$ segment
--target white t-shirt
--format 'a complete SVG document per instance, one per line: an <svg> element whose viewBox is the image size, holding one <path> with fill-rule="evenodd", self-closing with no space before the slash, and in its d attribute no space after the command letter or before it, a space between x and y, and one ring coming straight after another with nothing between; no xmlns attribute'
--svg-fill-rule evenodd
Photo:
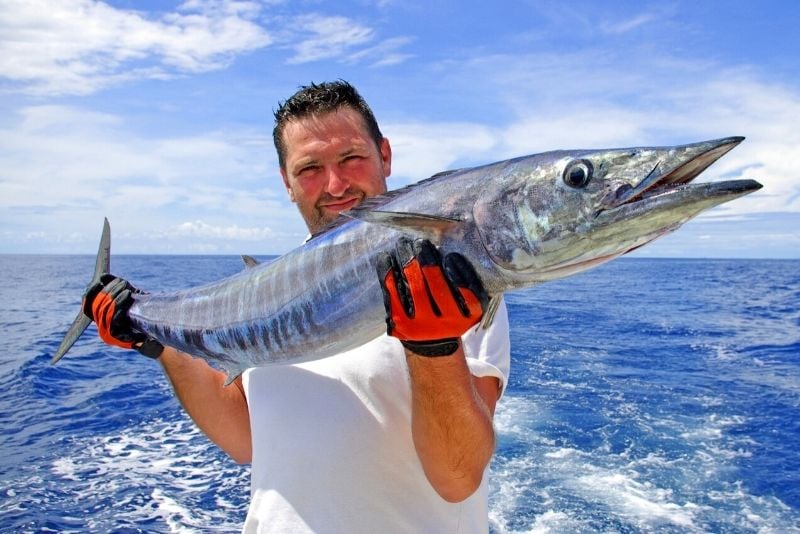
<svg viewBox="0 0 800 534"><path fill-rule="evenodd" d="M403 348L397 339L384 335L359 348L328 358L299 364L254 368L244 372L243 382L249 406L253 446L251 473L251 501L243 532L276 533L460 533L487 532L488 524L486 476L479 489L471 497L456 505L441 499L426 479L412 441L410 387ZM473 328L462 339L472 375L498 377L504 390L509 372L510 350L507 312L503 302L490 329Z"/></svg>

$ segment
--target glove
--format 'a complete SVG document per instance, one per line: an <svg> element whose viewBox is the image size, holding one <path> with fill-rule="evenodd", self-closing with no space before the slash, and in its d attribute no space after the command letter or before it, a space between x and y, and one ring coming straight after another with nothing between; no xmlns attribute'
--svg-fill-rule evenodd
<svg viewBox="0 0 800 534"><path fill-rule="evenodd" d="M133 303L132 294L140 292L125 280L106 273L101 277L100 281L88 289L83 299L83 313L96 322L99 336L105 343L127 349L134 349L146 356L155 359L160 356L164 348L160 342L133 328L127 313Z"/></svg>
<svg viewBox="0 0 800 534"><path fill-rule="evenodd" d="M416 354L430 357L451 355L458 349L460 337L470 328L479 322L488 304L488 296L472 266L463 256L457 253L449 253L443 258L430 241L420 239L413 242L406 238L399 238L393 254L382 253L377 257L376 266L384 298L388 334L399 339L404 346Z"/></svg>

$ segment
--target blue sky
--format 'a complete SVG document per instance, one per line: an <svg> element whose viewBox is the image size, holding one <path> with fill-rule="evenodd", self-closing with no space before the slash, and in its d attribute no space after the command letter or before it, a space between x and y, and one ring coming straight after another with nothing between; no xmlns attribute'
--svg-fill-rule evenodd
<svg viewBox="0 0 800 534"><path fill-rule="evenodd" d="M273 109L302 83L340 78L353 82L370 103L395 151L390 187L404 186L444 169L474 165L546 150L676 144L741 134L748 139L704 174L704 179L755 178L764 184L762 191L715 209L636 254L646 256L800 258L800 39L798 2L689 1L619 2L519 1L514 2L355 0L337 2L192 0L185 2L0 0L0 253L94 253L104 215L111 220L114 253L284 253L306 236L305 226L283 190L271 139Z"/></svg>

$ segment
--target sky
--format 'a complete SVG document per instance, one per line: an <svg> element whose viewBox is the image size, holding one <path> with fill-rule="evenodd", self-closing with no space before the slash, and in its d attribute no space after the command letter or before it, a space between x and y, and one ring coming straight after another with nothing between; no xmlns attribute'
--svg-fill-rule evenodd
<svg viewBox="0 0 800 534"><path fill-rule="evenodd" d="M271 137L274 109L301 85L340 78L351 81L369 102L394 150L390 189L406 185L446 169L472 166L547 150L672 145L737 135L748 139L702 174L703 181L752 177L764 185L763 190L714 209L634 254L658 257L800 258L800 31L800 1L505 1L423 0L261 1L193 0L185 1L0 0L0 253L95 253L104 216L111 221L113 254L283 254L303 241L308 231L282 185Z"/></svg>

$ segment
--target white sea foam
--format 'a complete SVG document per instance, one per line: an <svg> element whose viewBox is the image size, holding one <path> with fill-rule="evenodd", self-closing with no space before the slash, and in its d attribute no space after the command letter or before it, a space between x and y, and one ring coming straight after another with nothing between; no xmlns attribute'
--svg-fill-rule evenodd
<svg viewBox="0 0 800 534"><path fill-rule="evenodd" d="M553 451L546 452L544 456L548 458L562 459L580 452L575 449L567 448L561 448Z"/></svg>
<svg viewBox="0 0 800 534"><path fill-rule="evenodd" d="M175 499L168 495L159 488L154 488L151 495L155 504L153 515L160 517L169 528L171 532L177 533L184 532L196 532L196 527L190 525L198 525L199 518L194 516L190 510L183 506Z"/></svg>
<svg viewBox="0 0 800 534"><path fill-rule="evenodd" d="M494 423L496 431L502 436L517 439L529 439L532 435L530 429L534 426L537 420L546 420L548 415L545 407L535 404L529 399L506 395L498 405L494 418Z"/></svg>
<svg viewBox="0 0 800 534"><path fill-rule="evenodd" d="M101 531L112 525L127 524L131 525L148 524L152 521L167 525L171 532L195 532L199 529L207 530L209 525L216 525L215 530L235 531L241 528L249 492L249 483L246 470L226 460L221 460L219 452L187 419L175 422L153 421L144 428L133 428L118 435L89 439L73 448L70 455L53 460L51 470L55 478L67 483L70 496L94 510L86 526ZM232 498L235 494L241 497L237 503ZM219 493L226 493L226 498L218 498Z"/></svg>
<svg viewBox="0 0 800 534"><path fill-rule="evenodd" d="M658 487L649 482L638 482L633 476L595 468L596 472L578 477L574 483L584 496L595 502L603 502L618 515L631 519L640 526L652 527L666 523L682 527L690 528L694 526L694 516L699 507L692 502L679 503L673 502L672 489Z"/></svg>
<svg viewBox="0 0 800 534"><path fill-rule="evenodd" d="M537 515L534 524L530 531L533 534L543 534L555 531L564 532L573 530L578 528L582 523L569 517L569 515L560 511L548 510L542 514Z"/></svg>
<svg viewBox="0 0 800 534"><path fill-rule="evenodd" d="M541 469L557 476L557 482L574 496L583 501L602 504L613 516L621 518L642 528L651 528L658 525L667 524L688 528L694 526L694 516L697 506L690 502L676 503L671 488L660 487L649 480L639 481L637 471L630 469L631 464L620 464L616 459L568 448L560 448L544 453L545 463ZM656 455L649 455L645 461L650 464L662 464L663 460ZM600 465L607 462L610 466Z"/></svg>
<svg viewBox="0 0 800 534"><path fill-rule="evenodd" d="M623 416L612 409L601 411L610 423L643 432L642 436L658 442L661 447L648 450L634 439L624 448L610 446L606 440L590 449L569 445L548 435L548 418L558 416L541 399L508 396L498 410L497 425L501 448L492 465L490 484L490 516L492 533L513 534L540 532L586 532L632 528L647 532L662 531L705 532L710 524L749 528L757 532L779 532L773 526L791 523L792 510L776 499L766 499L751 494L739 484L732 489L728 480L737 459L751 457L752 438L730 433L748 422L747 417L736 414L709 413L699 417L676 414L665 417L639 411L636 406L620 398ZM700 402L710 409L725 406L709 395ZM708 503L709 497L720 502L714 506Z"/></svg>
<svg viewBox="0 0 800 534"><path fill-rule="evenodd" d="M720 416L716 414L710 414L706 419L694 427L687 429L679 435L685 440L694 441L719 440L724 437L730 427L742 425L746 422L746 418L738 415Z"/></svg>

